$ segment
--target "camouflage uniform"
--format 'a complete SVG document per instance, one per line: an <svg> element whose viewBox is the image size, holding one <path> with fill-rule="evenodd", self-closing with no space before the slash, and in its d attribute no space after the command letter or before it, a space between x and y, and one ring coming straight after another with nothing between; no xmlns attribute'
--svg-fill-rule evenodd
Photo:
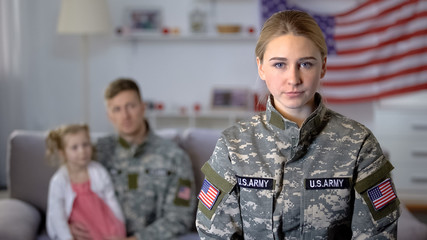
<svg viewBox="0 0 427 240"><path fill-rule="evenodd" d="M140 239L174 239L179 235L188 232L194 220L196 202L194 196L195 192L194 176L188 155L173 142L159 137L149 130L145 140L140 146L132 146L122 139L116 136L109 136L98 140L97 147L97 158L108 170L112 178L117 196L123 210L126 220L126 229L129 235L133 235Z"/></svg>
<svg viewBox="0 0 427 240"><path fill-rule="evenodd" d="M208 185L217 190L211 193L211 205L199 200L196 224L201 239L374 239L396 239L397 231L397 220L399 216L399 201L396 194L394 200L387 200L385 205L377 211L367 192L373 190L384 180L388 180L392 188L391 195L395 194L392 181L389 179L392 166L385 157L376 139L366 127L326 108L322 103L320 95L316 94L317 109L308 117L300 129L296 124L282 117L268 100L266 111L226 129L218 141L211 159L202 167ZM199 195L201 199L202 190Z"/></svg>

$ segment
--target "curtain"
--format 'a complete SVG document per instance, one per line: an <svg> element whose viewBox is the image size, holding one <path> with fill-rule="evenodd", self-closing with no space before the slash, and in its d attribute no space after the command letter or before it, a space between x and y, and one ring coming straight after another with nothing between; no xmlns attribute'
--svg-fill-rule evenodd
<svg viewBox="0 0 427 240"><path fill-rule="evenodd" d="M21 110L19 94L21 81L20 76L22 71L20 69L22 64L21 49L20 6L20 0L0 0L0 188L4 188L6 185L6 153L8 137L12 130L19 126L19 114Z"/></svg>

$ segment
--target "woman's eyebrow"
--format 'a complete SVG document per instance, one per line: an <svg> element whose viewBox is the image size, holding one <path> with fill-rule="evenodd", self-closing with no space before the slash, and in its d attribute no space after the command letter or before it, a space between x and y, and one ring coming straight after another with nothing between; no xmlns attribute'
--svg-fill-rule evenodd
<svg viewBox="0 0 427 240"><path fill-rule="evenodd" d="M311 57L304 57L299 59L299 61L314 60L316 60L317 62L318 59L314 57L310 56Z"/></svg>
<svg viewBox="0 0 427 240"><path fill-rule="evenodd" d="M275 60L283 61L287 61L287 58L283 57L273 57L268 60L270 61L277 61Z"/></svg>
<svg viewBox="0 0 427 240"><path fill-rule="evenodd" d="M288 59L284 57L273 57L268 60L270 61L287 61ZM314 57L310 56L311 57L303 57L297 60L299 61L314 60L316 60L317 62L318 59Z"/></svg>

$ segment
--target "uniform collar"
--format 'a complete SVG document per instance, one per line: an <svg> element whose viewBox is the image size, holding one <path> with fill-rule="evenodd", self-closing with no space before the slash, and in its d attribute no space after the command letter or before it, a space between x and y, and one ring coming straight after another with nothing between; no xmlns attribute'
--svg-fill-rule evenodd
<svg viewBox="0 0 427 240"><path fill-rule="evenodd" d="M311 131L317 129L323 125L323 120L324 120L327 109L323 103L321 95L317 92L315 95L315 103L317 107L304 122L301 127L301 132L303 136L306 131ZM276 127L282 130L284 130L290 127L296 127L297 125L296 123L282 116L275 108L272 104L272 96L270 96L267 102L266 108L267 122Z"/></svg>
<svg viewBox="0 0 427 240"><path fill-rule="evenodd" d="M146 127L146 131L145 136L146 134L144 141L140 144L136 146L137 149L141 147L146 143L147 139L149 139L150 135L153 134L149 126L148 121L145 120ZM128 142L120 136L118 136L117 141L120 145L122 147L125 149L129 149L133 147L134 145Z"/></svg>

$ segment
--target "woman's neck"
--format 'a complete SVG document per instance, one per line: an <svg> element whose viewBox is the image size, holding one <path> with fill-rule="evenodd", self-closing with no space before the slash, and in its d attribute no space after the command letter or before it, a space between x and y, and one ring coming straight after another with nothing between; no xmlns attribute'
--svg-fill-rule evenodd
<svg viewBox="0 0 427 240"><path fill-rule="evenodd" d="M284 117L289 120L295 122L298 126L300 129L304 122L311 114L315 109L316 107L314 102L314 98L305 105L299 108L293 109L279 109L276 107L274 105L274 102L272 102L274 107L275 107L278 112Z"/></svg>

